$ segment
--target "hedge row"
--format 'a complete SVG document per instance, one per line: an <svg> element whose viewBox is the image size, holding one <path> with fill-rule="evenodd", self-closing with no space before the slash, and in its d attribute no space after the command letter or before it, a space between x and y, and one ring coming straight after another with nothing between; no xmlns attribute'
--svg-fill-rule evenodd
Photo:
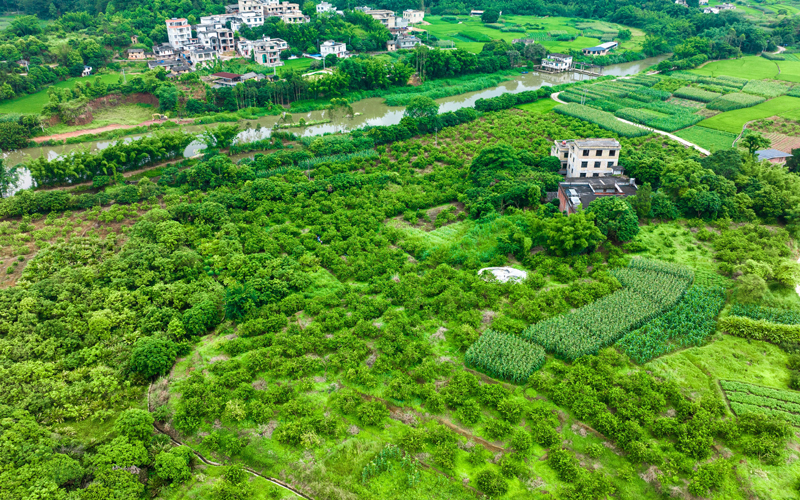
<svg viewBox="0 0 800 500"><path fill-rule="evenodd" d="M800 341L800 325L786 325L768 322L763 320L754 320L749 318L736 316L728 316L718 321L719 328L729 334L745 338L768 341L774 343L779 343L789 341L793 342Z"/></svg>

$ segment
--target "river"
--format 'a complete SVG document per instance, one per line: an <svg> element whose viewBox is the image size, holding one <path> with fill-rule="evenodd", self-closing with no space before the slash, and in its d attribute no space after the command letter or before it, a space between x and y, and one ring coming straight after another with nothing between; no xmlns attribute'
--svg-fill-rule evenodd
<svg viewBox="0 0 800 500"><path fill-rule="evenodd" d="M441 112L454 111L461 108L473 106L477 99L496 97L505 93L516 93L575 81L590 80L595 77L574 73L548 74L532 71L527 74L522 74L497 86L474 92L438 99ZM352 118L336 117L329 123L307 127L303 129L295 128L287 130L307 136L318 135L355 129L365 126L389 125L398 124L403 116L404 108L386 106L381 98L371 98L358 101L351 105L356 115ZM35 147L4 154L7 165L14 165L42 156L52 159L80 148L91 150L101 150L116 141L96 141L70 145ZM268 116L259 119L244 121L244 129L237 138L246 142L267 138L280 117ZM637 74L667 58L667 54L634 62L608 66L603 69L603 75L623 76ZM296 121L304 117L306 121L327 119L326 110L292 115ZM33 184L29 172L23 169L16 189L27 189ZM205 147L201 142L195 141L187 147L184 156L192 156ZM184 130L197 133L203 130L204 126L185 126ZM143 135L132 135L123 139L127 141L133 140Z"/></svg>

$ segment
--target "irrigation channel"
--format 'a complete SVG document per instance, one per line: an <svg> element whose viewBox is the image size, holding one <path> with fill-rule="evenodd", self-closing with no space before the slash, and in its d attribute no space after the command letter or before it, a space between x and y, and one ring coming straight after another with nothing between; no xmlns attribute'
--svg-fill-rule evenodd
<svg viewBox="0 0 800 500"><path fill-rule="evenodd" d="M441 112L454 111L461 108L473 106L478 99L496 97L506 93L516 93L576 81L592 80L596 77L573 73L548 74L533 71L484 90L438 99ZM391 107L384 104L382 98L369 98L351 104L356 116L350 118L342 117L332 117L332 122L303 128L283 129L305 136L321 135L327 133L344 132L366 126L391 125L399 123L403 116L404 107ZM56 146L33 147L5 154L6 165L15 165L43 156L54 159L76 149L83 148L92 151L104 148L119 140L108 140ZM269 138L273 126L277 124L279 116L267 116L254 120L246 120L247 127L238 136L239 141L249 142ZM668 54L638 61L607 66L603 71L604 76L623 76L637 74L667 58ZM325 110L293 115L296 121L303 117L306 121L330 119ZM26 189L32 187L32 180L29 173L23 169L16 189ZM199 141L194 141L185 149L184 156L193 156L206 146ZM200 133L207 125L183 127L187 132ZM147 134L128 136L121 140L130 141Z"/></svg>

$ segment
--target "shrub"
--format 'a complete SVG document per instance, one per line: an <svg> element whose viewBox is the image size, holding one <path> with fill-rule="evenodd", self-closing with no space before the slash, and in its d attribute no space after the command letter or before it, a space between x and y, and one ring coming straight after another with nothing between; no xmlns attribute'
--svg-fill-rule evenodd
<svg viewBox="0 0 800 500"><path fill-rule="evenodd" d="M476 479L477 488L488 496L497 497L504 495L508 490L508 485L503 477L498 473L490 469L484 469L477 474Z"/></svg>
<svg viewBox="0 0 800 500"><path fill-rule="evenodd" d="M118 434L126 437L132 441L138 441L148 443L153 432L154 417L147 410L133 409L128 409L119 414L114 424L114 429Z"/></svg>
<svg viewBox="0 0 800 500"><path fill-rule="evenodd" d="M171 369L177 356L177 348L176 344L169 340L151 337L147 337L138 340L133 349L131 354L130 367L132 371L141 375L146 378L152 378L156 376L162 375Z"/></svg>

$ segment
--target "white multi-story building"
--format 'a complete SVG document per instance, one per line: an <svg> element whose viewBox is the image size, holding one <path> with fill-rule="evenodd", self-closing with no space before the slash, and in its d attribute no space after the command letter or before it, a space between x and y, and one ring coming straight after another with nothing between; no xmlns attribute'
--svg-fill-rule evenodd
<svg viewBox="0 0 800 500"><path fill-rule="evenodd" d="M218 51L213 49L202 47L194 46L188 50L188 57L190 61L193 65L198 65L208 63L213 61L218 58Z"/></svg>
<svg viewBox="0 0 800 500"><path fill-rule="evenodd" d="M418 10L405 10L403 13L403 18L410 24L416 24L422 22L424 18L424 11Z"/></svg>
<svg viewBox="0 0 800 500"><path fill-rule="evenodd" d="M287 42L281 39L264 37L263 39L253 41L241 39L237 42L237 51L244 57L249 57L252 53L254 61L260 65L270 67L276 67L283 66L284 62L280 58L280 53L289 47Z"/></svg>
<svg viewBox="0 0 800 500"><path fill-rule="evenodd" d="M343 58L347 56L346 49L346 44L341 42L336 42L332 40L327 40L320 45L320 54L324 59L327 55L334 54L339 58Z"/></svg>
<svg viewBox="0 0 800 500"><path fill-rule="evenodd" d="M593 177L599 177L622 174L623 170L619 163L619 156L621 149L620 143L615 139L584 139L555 141L551 149L551 155L559 158L568 178Z"/></svg>
<svg viewBox="0 0 800 500"><path fill-rule="evenodd" d="M572 64L573 60L572 56L563 54L553 53L542 59L541 65L543 69L551 71L560 72L569 70Z"/></svg>
<svg viewBox="0 0 800 500"><path fill-rule="evenodd" d="M309 22L310 18L302 13L299 4L295 3L274 1L263 5L264 17L280 17L286 24L302 23Z"/></svg>
<svg viewBox="0 0 800 500"><path fill-rule="evenodd" d="M224 24L217 23L212 24L203 24L195 26L199 43L206 48L215 50L220 54L227 52L233 51L235 48L233 33L232 29L227 29Z"/></svg>
<svg viewBox="0 0 800 500"><path fill-rule="evenodd" d="M180 48L190 43L191 35L191 28L186 18L174 18L166 20L167 32L169 43L175 49Z"/></svg>
<svg viewBox="0 0 800 500"><path fill-rule="evenodd" d="M395 27L395 20L396 16L394 12L389 10L368 10L364 12L380 22L386 27L390 29Z"/></svg>
<svg viewBox="0 0 800 500"><path fill-rule="evenodd" d="M253 12L263 12L263 7L267 2L263 0L238 0L238 13Z"/></svg>
<svg viewBox="0 0 800 500"><path fill-rule="evenodd" d="M318 14L327 13L335 13L336 11L335 7L330 3L324 1L316 5L316 11Z"/></svg>
<svg viewBox="0 0 800 500"><path fill-rule="evenodd" d="M264 25L264 19L263 10L259 10L257 11L250 11L241 13L204 16L200 18L200 24L213 24L218 23L224 26L230 23L230 29L237 32L244 24L252 28Z"/></svg>

